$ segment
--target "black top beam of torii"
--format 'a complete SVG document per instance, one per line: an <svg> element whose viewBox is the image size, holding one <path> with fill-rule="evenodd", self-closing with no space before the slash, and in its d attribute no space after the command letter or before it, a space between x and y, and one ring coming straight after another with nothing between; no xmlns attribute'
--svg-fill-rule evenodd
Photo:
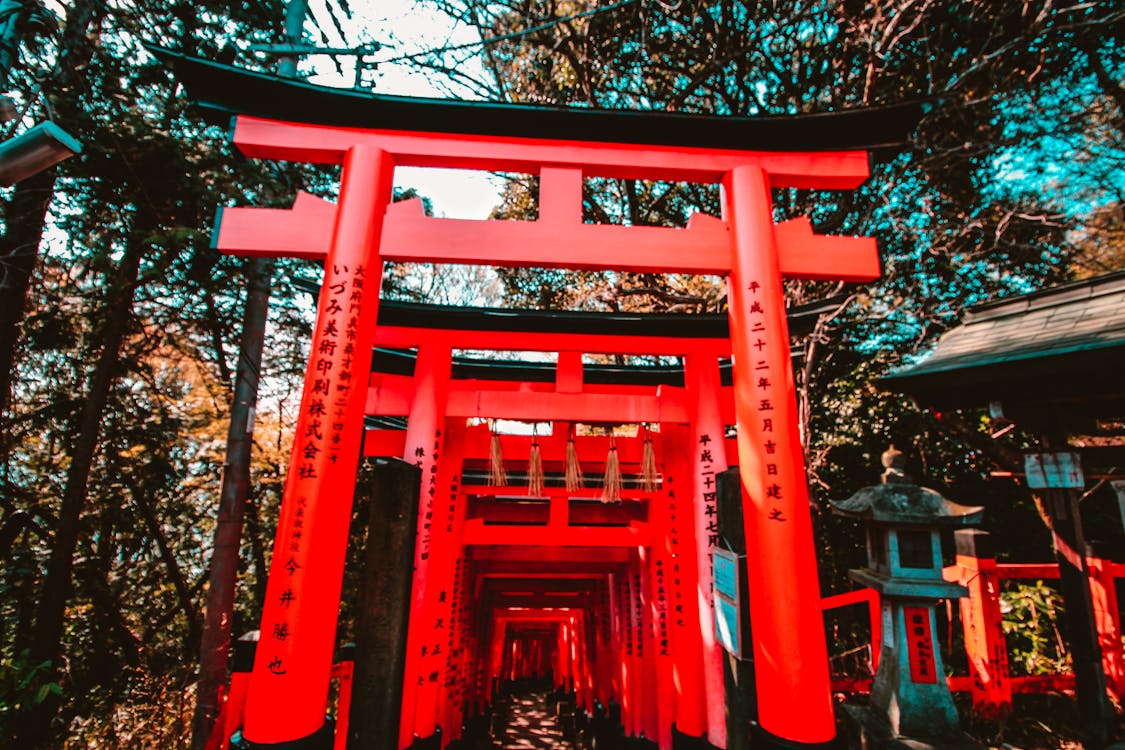
<svg viewBox="0 0 1125 750"><path fill-rule="evenodd" d="M175 73L200 108L217 122L241 114L277 120L344 127L671 146L770 151L884 150L901 148L934 100L924 99L823 113L750 117L601 109L396 96L327 87L196 58L152 45L144 46Z"/></svg>

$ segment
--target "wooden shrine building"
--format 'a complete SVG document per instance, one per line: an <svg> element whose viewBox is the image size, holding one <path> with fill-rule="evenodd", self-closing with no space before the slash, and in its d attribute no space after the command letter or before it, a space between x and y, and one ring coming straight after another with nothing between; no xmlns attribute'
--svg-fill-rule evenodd
<svg viewBox="0 0 1125 750"><path fill-rule="evenodd" d="M962 324L943 335L934 351L925 360L893 373L882 381L883 386L912 396L922 405L943 410L987 407L994 418L1017 426L1038 439L1039 447L1024 455L1023 482L1040 497L1049 519L1065 607L1064 628L1071 654L1085 743L1101 748L1112 741L1114 718L1107 697L1107 675L1112 686L1120 686L1125 677L1119 632L1108 631L1097 620L1118 614L1102 602L1096 607L1091 595L1091 551L1087 545L1080 503L1098 481L1119 478L1125 458L1125 377L1125 272L1117 272L978 305L969 310Z"/></svg>

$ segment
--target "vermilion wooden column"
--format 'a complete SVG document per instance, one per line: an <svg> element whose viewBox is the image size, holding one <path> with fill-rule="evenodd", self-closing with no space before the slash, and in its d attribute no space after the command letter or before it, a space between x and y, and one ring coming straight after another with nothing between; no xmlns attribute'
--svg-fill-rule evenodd
<svg viewBox="0 0 1125 750"><path fill-rule="evenodd" d="M576 641L577 649L576 676L576 685L578 689L577 699L577 706L583 707L588 711L592 711L593 697L592 657L595 647L593 634L596 629L596 619L592 610L596 593L592 592L586 606L582 611L577 621Z"/></svg>
<svg viewBox="0 0 1125 750"><path fill-rule="evenodd" d="M456 687L453 702L447 702L447 712L452 722L451 726L461 727L466 719L476 714L473 706L476 702L475 685L476 668L473 663L473 655L475 650L471 612L477 605L468 589L472 581L469 562L462 551L462 563L459 581L455 589L453 620L455 624L455 643L450 655L450 670L456 677ZM459 500L462 508L466 504L466 500L463 495Z"/></svg>
<svg viewBox="0 0 1125 750"><path fill-rule="evenodd" d="M588 637L587 633L589 614L585 609L575 615L571 628L572 668L576 709L589 706L589 698L588 666L587 659Z"/></svg>
<svg viewBox="0 0 1125 750"><path fill-rule="evenodd" d="M734 390L747 548L755 557L747 564L760 727L766 732L787 741L811 744L829 742L836 736L831 698L828 665L802 446L799 441L798 418L782 287L767 173L757 165L733 168L724 178L725 208L733 240L731 273L728 278L728 301L734 369Z"/></svg>
<svg viewBox="0 0 1125 750"><path fill-rule="evenodd" d="M663 491L652 493L649 498L649 523L653 530L649 582L649 598L648 615L651 623L652 637L651 657L655 663L655 701L658 708L659 720L658 732L654 736L661 750L670 750L672 743L672 728L677 720L677 703L675 665L673 654L674 645L669 618L672 562L669 533L672 500L667 496L669 470L666 464L667 448L662 431L653 436L657 462L664 477Z"/></svg>
<svg viewBox="0 0 1125 750"><path fill-rule="evenodd" d="M591 670L592 637L591 632L594 625L591 611L586 608L578 619L577 652L577 665L578 675L575 682L580 686L578 695L579 705L583 706L587 711L592 711L593 703L593 678Z"/></svg>
<svg viewBox="0 0 1125 750"><path fill-rule="evenodd" d="M1125 655L1122 648L1120 612L1116 590L1116 578L1113 571L1116 563L1102 558L1087 557L1087 567L1090 577L1091 597L1098 639L1102 649L1103 664L1108 686L1113 692L1119 703L1125 699Z"/></svg>
<svg viewBox="0 0 1125 750"><path fill-rule="evenodd" d="M999 597L1000 591L1000 579L996 561L992 553L989 533L978 529L958 529L954 534L957 555L956 563L962 569L961 580L969 591L969 596L959 599L960 617L964 633L964 641L971 677L971 692L974 711L989 718L998 719L1010 713L1012 708L1012 691Z"/></svg>
<svg viewBox="0 0 1125 750"><path fill-rule="evenodd" d="M492 615L489 620L491 641L490 648L490 674L489 697L490 701L495 697L493 690L495 682L505 680L504 665L506 657L505 648L506 644L505 639L505 625ZM484 616L489 617L488 612Z"/></svg>
<svg viewBox="0 0 1125 750"><path fill-rule="evenodd" d="M445 693L450 689L450 654L455 644L454 604L459 594L459 577L463 551L462 536L464 509L460 491L460 483L465 424L461 419L446 420L443 447L436 474L436 492L432 520L423 515L422 523L431 523L432 540L426 573L424 613L429 613L429 619L420 619L418 623L422 645L428 647L421 661L423 684L418 693L415 717L415 732L420 738L432 735L444 710Z"/></svg>
<svg viewBox="0 0 1125 750"><path fill-rule="evenodd" d="M625 600L627 608L627 625L630 648L629 687L632 704L631 718L632 734L639 737L644 731L647 707L645 703L642 626L638 616L639 602L638 572L641 562L635 557L625 578Z"/></svg>
<svg viewBox="0 0 1125 750"><path fill-rule="evenodd" d="M603 610L605 614L604 632L600 657L602 676L598 683L600 688L602 705L608 708L610 701L616 699L620 704L620 677L618 640L617 635L617 615L615 611L613 590L615 583L614 573L608 573L603 581Z"/></svg>
<svg viewBox="0 0 1125 750"><path fill-rule="evenodd" d="M658 672L655 632L655 622L652 609L653 593L654 554L650 548L637 551L645 553L641 556L639 582L641 631L643 642L642 662L645 718L644 725L645 736L658 742L663 728L666 723L670 728L671 710L665 710L658 700Z"/></svg>
<svg viewBox="0 0 1125 750"><path fill-rule="evenodd" d="M473 580L470 571L470 564L462 550L462 572L455 605L456 612L455 619L457 630L457 645L453 660L456 665L458 684L454 721L459 728L475 713L472 707L474 699L472 691L475 668L472 662L472 655L474 651L474 640L471 613L477 604L470 590ZM461 502L463 508L467 498L462 495Z"/></svg>
<svg viewBox="0 0 1125 750"><path fill-rule="evenodd" d="M667 575L669 603L669 632L673 642L674 684L677 697L675 720L677 731L698 738L706 734L708 721L702 658L703 651L695 592L697 577L696 546L691 495L693 491L691 476L693 444L690 433L684 426L664 424L661 432L665 490L667 497L668 526L665 540L670 558L670 568Z"/></svg>
<svg viewBox="0 0 1125 750"><path fill-rule="evenodd" d="M626 644L627 613L627 601L623 601L623 577L627 575L627 568L623 568L609 575L610 610L613 618L611 647L613 655L614 675L612 696L621 707L623 724L626 732L630 732L630 715L632 704L629 692L629 680Z"/></svg>
<svg viewBox="0 0 1125 750"><path fill-rule="evenodd" d="M382 266L378 246L385 209L390 202L394 163L387 153L369 146L353 146L344 159L340 197L332 243L325 265L325 275L279 520L260 627L261 636L247 695L244 734L255 745L300 741L324 727L349 524L362 439L367 388L377 316Z"/></svg>
<svg viewBox="0 0 1125 750"><path fill-rule="evenodd" d="M414 375L414 394L408 419L403 458L421 467L422 483L419 498L419 518L414 563L414 583L404 676L402 718L400 723L399 746L403 749L412 743L416 729L415 717L418 693L428 679L425 660L433 634L425 632L427 627L432 627L432 612L426 609L430 584L431 559L435 551L433 519L436 507L444 497L439 491L438 476L444 445L444 428L451 363L450 347L435 343L419 346Z"/></svg>
<svg viewBox="0 0 1125 750"><path fill-rule="evenodd" d="M718 525L716 476L729 468L726 455L724 426L719 409L721 384L718 359L715 355L696 352L685 356L685 384L692 395L691 451L694 482L691 511L694 522L696 561L698 573L695 590L702 648L704 690L707 712L707 733L710 743L720 748L727 747L725 711L726 707L722 660L722 647L715 638L713 603L713 577L711 553L717 541Z"/></svg>

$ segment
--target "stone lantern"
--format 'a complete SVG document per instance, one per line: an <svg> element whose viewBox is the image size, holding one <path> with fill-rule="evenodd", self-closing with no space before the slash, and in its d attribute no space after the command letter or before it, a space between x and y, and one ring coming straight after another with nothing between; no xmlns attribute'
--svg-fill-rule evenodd
<svg viewBox="0 0 1125 750"><path fill-rule="evenodd" d="M892 446L881 458L885 471L880 485L865 487L846 500L831 503L834 513L867 520L868 567L848 571L853 581L876 590L881 597L882 631L879 664L872 689L870 713L895 736L947 738L961 737L959 722L946 679L936 638L935 606L940 600L968 595L966 588L944 580L940 530L944 527L958 527L978 524L984 508L956 505L934 490L918 486L904 473L905 455Z"/></svg>

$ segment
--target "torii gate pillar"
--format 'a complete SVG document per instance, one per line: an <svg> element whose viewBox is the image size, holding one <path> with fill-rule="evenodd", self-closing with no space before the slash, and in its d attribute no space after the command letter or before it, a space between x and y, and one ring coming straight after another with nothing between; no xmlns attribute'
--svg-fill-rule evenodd
<svg viewBox="0 0 1125 750"><path fill-rule="evenodd" d="M261 634L250 682L245 713L244 736L254 746L302 740L326 731L324 727L349 526L363 432L363 421L376 324L382 267L378 246L385 210L391 197L394 162L388 153L366 144L349 147L344 159L339 206L332 240L325 264L325 276L282 503L261 622Z"/></svg>
<svg viewBox="0 0 1125 750"><path fill-rule="evenodd" d="M733 243L728 292L738 449L747 548L754 551L755 559L747 565L760 728L767 734L787 742L811 745L831 742L836 736L815 553L802 448L800 439L782 283L767 174L761 166L749 165L731 169L724 178L725 206Z"/></svg>

